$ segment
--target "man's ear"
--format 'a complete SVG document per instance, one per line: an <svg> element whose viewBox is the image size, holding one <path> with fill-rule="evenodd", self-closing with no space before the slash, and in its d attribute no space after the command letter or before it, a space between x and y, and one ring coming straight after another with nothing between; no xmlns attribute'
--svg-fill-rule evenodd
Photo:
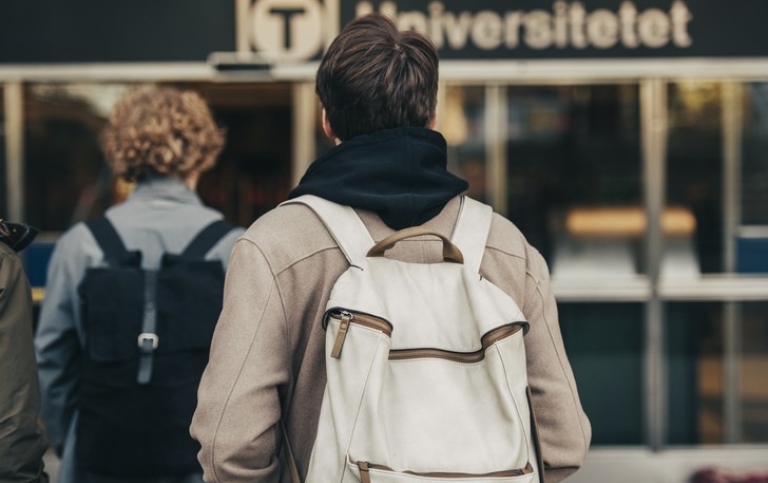
<svg viewBox="0 0 768 483"><path fill-rule="evenodd" d="M438 122L438 119L437 115L434 115L430 120L427 126L429 129L434 130L435 130L436 127Z"/></svg>
<svg viewBox="0 0 768 483"><path fill-rule="evenodd" d="M322 127L325 135L330 139L338 142L338 138L332 128L328 119L327 113L325 108L323 108L321 116L322 120Z"/></svg>
<svg viewBox="0 0 768 483"><path fill-rule="evenodd" d="M428 129L435 130L436 127L438 123L438 112L437 107L436 107L429 121L427 126L426 126Z"/></svg>

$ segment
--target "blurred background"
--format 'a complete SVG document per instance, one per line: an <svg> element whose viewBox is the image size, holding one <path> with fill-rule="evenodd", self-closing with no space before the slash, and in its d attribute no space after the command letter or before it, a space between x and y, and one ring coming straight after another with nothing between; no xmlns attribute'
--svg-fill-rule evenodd
<svg viewBox="0 0 768 483"><path fill-rule="evenodd" d="M105 166L97 141L113 103L128 89L147 82L194 89L207 99L228 140L218 166L201 179L200 196L234 222L245 226L284 200L312 160L332 147L322 135L313 78L319 57L340 26L355 16L375 9L396 17L401 27L424 30L440 48L442 58L438 129L447 137L449 168L470 182L469 195L488 203L515 222L549 262L560 314L561 331L593 429L593 451L573 482L684 482L697 470L714 466L738 474L768 470L768 34L761 20L768 16L768 1L742 0L737 6L714 0L475 1L471 7L460 1L172 0L98 1L13 0L0 4L0 215L40 227L44 232L24 255L37 303L43 299L47 261L56 238L72 224L95 217L127 195L132 187L116 183Z"/></svg>

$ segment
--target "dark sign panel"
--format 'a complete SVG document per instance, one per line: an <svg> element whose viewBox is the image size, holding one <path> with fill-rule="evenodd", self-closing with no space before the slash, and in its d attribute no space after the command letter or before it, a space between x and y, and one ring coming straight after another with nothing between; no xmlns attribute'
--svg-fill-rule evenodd
<svg viewBox="0 0 768 483"><path fill-rule="evenodd" d="M763 24L768 15L768 3L764 0L740 0L731 3L718 0L319 0L73 0L7 0L0 3L0 63L39 63L205 61L212 52L255 51L270 60L303 61L317 59L340 26L367 12L378 11L394 17L401 28L422 30L436 43L444 60L475 60L716 57L747 57L768 56L768 31Z"/></svg>
<svg viewBox="0 0 768 483"><path fill-rule="evenodd" d="M0 64L111 62L205 61L211 51L232 51L235 47L235 9L232 0L5 0L0 3Z"/></svg>

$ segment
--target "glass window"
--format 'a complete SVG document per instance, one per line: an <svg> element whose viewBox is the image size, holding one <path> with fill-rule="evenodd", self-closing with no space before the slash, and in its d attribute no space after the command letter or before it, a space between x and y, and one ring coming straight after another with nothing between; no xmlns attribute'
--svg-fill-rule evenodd
<svg viewBox="0 0 768 483"><path fill-rule="evenodd" d="M558 307L563 339L575 376L582 405L590 419L593 433L592 445L643 445L642 371L643 344L643 309L640 303L613 303L605 304L583 303L559 303ZM606 397L606 388L610 388L610 397Z"/></svg>
<svg viewBox="0 0 768 483"><path fill-rule="evenodd" d="M550 264L554 277L584 277L585 273L630 277L643 272L639 262L644 231L641 180L641 160L639 114L639 93L637 85L576 85L578 86L509 87L507 95L507 177L508 215L533 245L539 249Z"/></svg>
<svg viewBox="0 0 768 483"><path fill-rule="evenodd" d="M728 420L726 399L734 396L737 400L738 414L734 434L740 435L736 443L768 443L768 385L764 382L768 367L768 302L734 304L737 310L727 310L727 304L717 302L677 303L667 303L665 312L668 366L668 443L675 445L708 444L722 444L726 442ZM737 342L740 351L734 355L736 371L728 374L726 360L729 356L724 343L725 325L734 322L740 329ZM738 380L736 394L728 394L728 381Z"/></svg>
<svg viewBox="0 0 768 483"><path fill-rule="evenodd" d="M100 133L115 102L132 86L123 84L42 84L29 86L26 91L25 114L27 203L28 221L46 231L61 232L76 222L100 215L110 205L123 199L131 188L114 180L105 163L98 141ZM207 100L217 122L226 132L226 145L216 166L201 177L198 192L205 203L222 211L228 220L245 226L285 199L290 188L291 121L290 88L289 84L266 84L172 83L179 88L195 90Z"/></svg>
<svg viewBox="0 0 768 483"><path fill-rule="evenodd" d="M768 83L735 85L712 82L671 82L668 93L669 123L666 200L668 212L676 212L677 218L664 227L666 251L662 272L663 276L709 274L726 272L747 273L768 273L768 212L764 209L768 201L768 129ZM685 221L684 216L693 217L692 221ZM734 155L730 144L736 145ZM741 101L734 100L738 95Z"/></svg>
<svg viewBox="0 0 768 483"><path fill-rule="evenodd" d="M455 174L466 180L469 184L467 195L481 202L490 203L489 195L486 183L487 176L486 169L487 158L486 154L485 103L485 88L480 86L445 86L444 106L438 106L438 117L440 124L440 129L447 142L448 169Z"/></svg>
<svg viewBox="0 0 768 483"><path fill-rule="evenodd" d="M201 83L173 83L176 87L193 90L201 94L207 101L217 122L226 131L226 144L215 167L201 177L198 190L203 201L221 211L228 220L247 227L257 218L286 199L291 187L292 114L290 85L286 83Z"/></svg>
<svg viewBox="0 0 768 483"><path fill-rule="evenodd" d="M722 303L668 303L665 310L668 371L668 439L670 444L720 444L724 442L724 406L722 377L723 373Z"/></svg>
<svg viewBox="0 0 768 483"><path fill-rule="evenodd" d="M27 221L45 231L61 232L77 222L99 215L114 201L116 193L99 145L98 138L114 102L126 91L127 85L40 84L28 86L25 90L24 112L26 205Z"/></svg>
<svg viewBox="0 0 768 483"><path fill-rule="evenodd" d="M665 255L662 267L662 276L693 275L722 272L724 267L723 176L722 94L720 84L703 82L677 82L669 85L668 98L669 105L666 200L667 204L663 230L665 237Z"/></svg>
<svg viewBox="0 0 768 483"><path fill-rule="evenodd" d="M765 208L768 204L768 83L764 82L747 85L745 95L745 111L743 127L743 138L741 188L741 222L746 225L768 226L768 212Z"/></svg>
<svg viewBox="0 0 768 483"><path fill-rule="evenodd" d="M740 320L741 332L739 341L741 348L738 373L739 380L740 418L740 432L743 443L768 443L768 384L765 379L768 372L768 302L741 304L741 311L736 313Z"/></svg>
<svg viewBox="0 0 768 483"><path fill-rule="evenodd" d="M741 158L742 163L740 181L741 210L735 250L736 254L736 271L742 273L768 273L768 211L766 207L768 203L768 83L764 82L746 85L744 100L745 100Z"/></svg>

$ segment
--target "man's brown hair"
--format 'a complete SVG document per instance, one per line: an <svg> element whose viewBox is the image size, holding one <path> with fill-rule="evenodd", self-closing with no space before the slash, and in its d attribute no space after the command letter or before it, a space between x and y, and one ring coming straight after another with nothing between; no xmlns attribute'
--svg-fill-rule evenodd
<svg viewBox="0 0 768 483"><path fill-rule="evenodd" d="M410 31L399 31L394 21L387 17L375 13L356 19L345 26L324 55L317 72L316 92L326 112L329 123L337 137L343 141L361 134L366 134L382 129L402 127L427 127L435 114L438 82L438 53L431 41L421 33Z"/></svg>
<svg viewBox="0 0 768 483"><path fill-rule="evenodd" d="M102 148L114 175L127 181L138 181L155 175L172 176L184 179L193 173L205 171L213 167L224 145L224 133L216 125L205 99L193 91L182 91L169 87L144 87L129 92L114 107L108 125L102 135Z"/></svg>

